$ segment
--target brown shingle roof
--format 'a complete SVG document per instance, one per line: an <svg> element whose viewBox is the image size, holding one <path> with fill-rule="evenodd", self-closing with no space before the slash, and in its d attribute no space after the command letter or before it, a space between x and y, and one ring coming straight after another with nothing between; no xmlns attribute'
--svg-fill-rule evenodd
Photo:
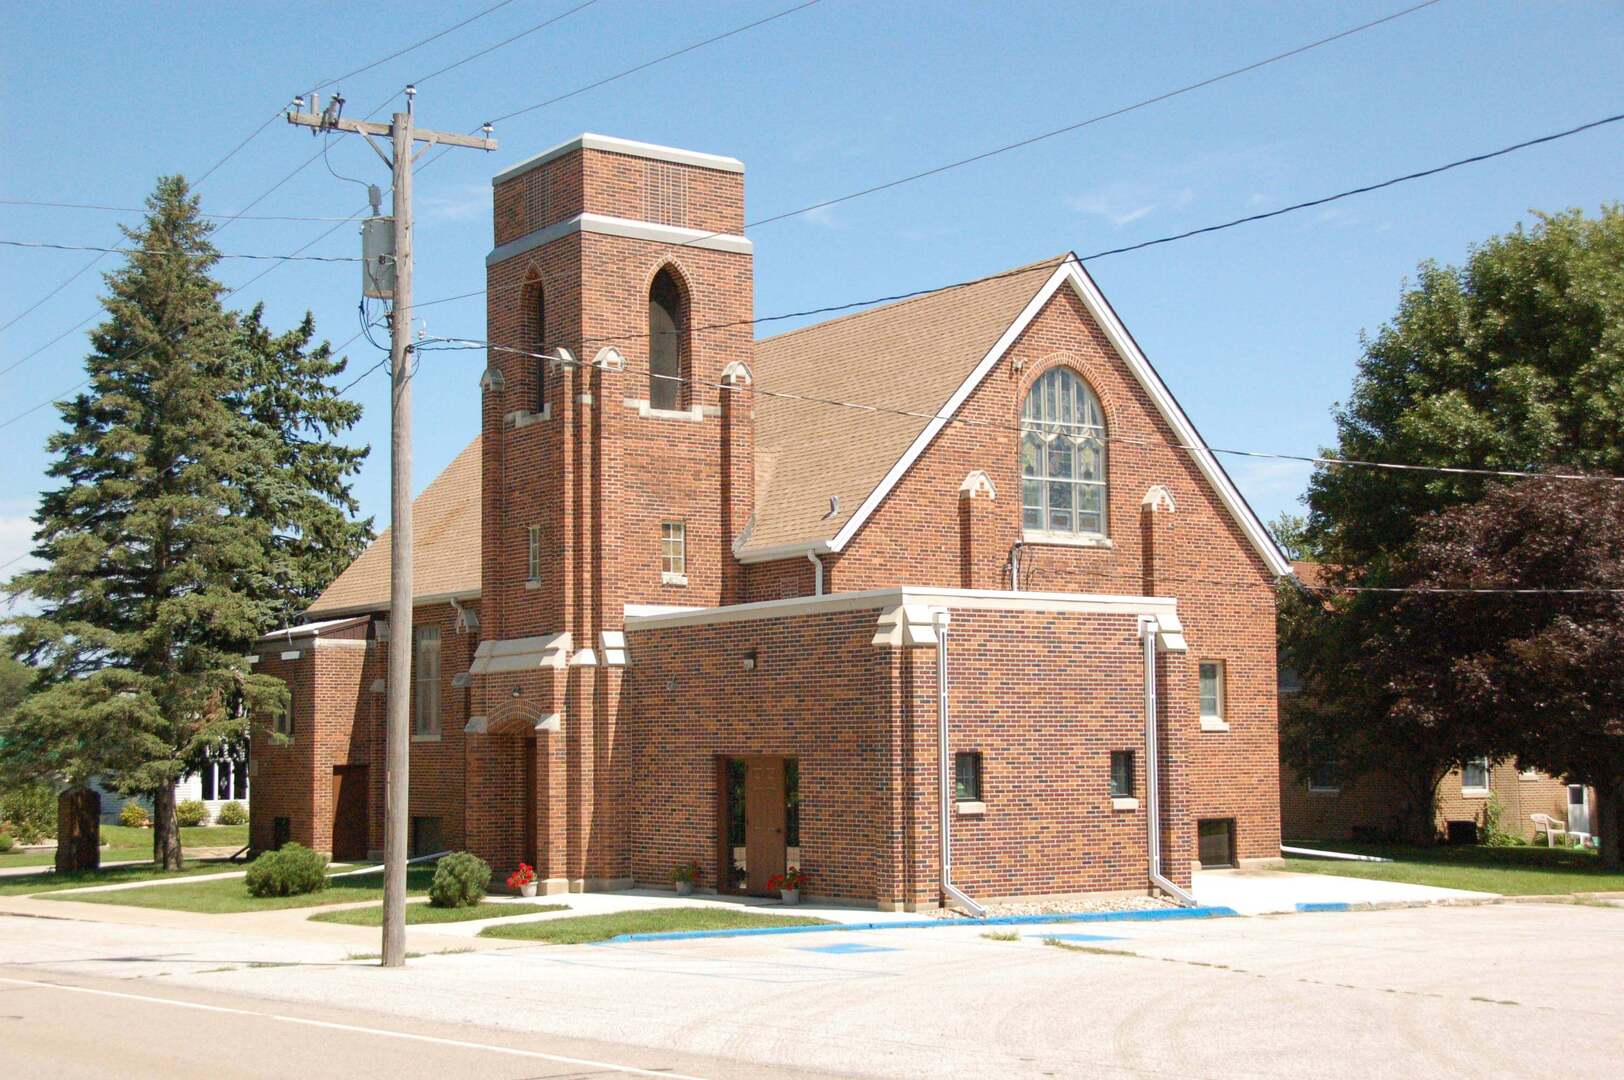
<svg viewBox="0 0 1624 1080"><path fill-rule="evenodd" d="M481 439L477 437L414 499L414 591L417 598L477 592L481 586ZM385 608L389 605L391 542L390 532L386 529L323 593L308 610L309 616Z"/></svg>
<svg viewBox="0 0 1624 1080"><path fill-rule="evenodd" d="M770 392L799 394L930 414L940 410L1042 286L1065 255L962 286L952 287L762 340L756 345L755 456L756 492L754 523L742 554L781 545L830 539L837 534L930 421L926 417L861 411L838 405L774 397ZM828 518L831 497L839 497L839 512Z"/></svg>

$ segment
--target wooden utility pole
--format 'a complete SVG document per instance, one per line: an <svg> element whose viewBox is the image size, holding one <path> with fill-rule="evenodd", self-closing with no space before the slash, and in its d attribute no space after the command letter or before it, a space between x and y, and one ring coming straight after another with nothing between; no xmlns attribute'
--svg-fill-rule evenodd
<svg viewBox="0 0 1624 1080"><path fill-rule="evenodd" d="M416 87L408 86L406 111L394 113L388 125L342 118L343 99L336 95L324 113L313 93L310 112L304 112L301 98L286 116L290 123L315 129L316 134L338 131L362 134L392 171L395 279L390 317L392 396L391 431L391 577L386 708L387 740L385 839L385 874L381 963L387 967L403 966L405 959L404 917L409 816L409 776L411 680L413 659L413 533L411 491L411 317L413 260L412 237L412 173L416 156L436 144L491 150L498 148L487 123L481 137L414 129L412 105ZM386 154L376 139L388 136L392 151Z"/></svg>

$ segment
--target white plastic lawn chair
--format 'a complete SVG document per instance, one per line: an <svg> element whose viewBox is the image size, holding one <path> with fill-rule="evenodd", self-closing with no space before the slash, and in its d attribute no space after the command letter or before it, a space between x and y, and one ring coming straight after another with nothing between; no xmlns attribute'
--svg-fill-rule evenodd
<svg viewBox="0 0 1624 1080"><path fill-rule="evenodd" d="M1542 830L1547 838L1547 847L1554 847L1554 837L1559 834L1568 835L1565 819L1560 821L1547 814L1541 813L1533 813L1531 818L1535 826L1535 840Z"/></svg>

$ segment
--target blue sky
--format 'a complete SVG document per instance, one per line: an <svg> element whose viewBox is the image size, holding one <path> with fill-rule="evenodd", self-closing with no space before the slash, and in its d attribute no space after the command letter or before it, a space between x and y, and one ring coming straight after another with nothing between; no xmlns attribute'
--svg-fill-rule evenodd
<svg viewBox="0 0 1624 1080"><path fill-rule="evenodd" d="M1258 71L979 164L755 230L758 316L964 280L1071 249L1086 254L1379 180L1619 112L1624 103L1624 7L1616 3L1444 3ZM1148 97L1400 9L1404 0L1334 4L823 3L498 127L499 153L454 152L418 176L418 300L481 289L489 234L489 177L504 166L583 130L738 156L747 164L747 216L753 220L879 183ZM1211 445L1308 453L1332 440L1331 407L1348 393L1361 333L1391 314L1402 282L1426 258L1458 262L1471 244L1550 208L1594 208L1621 195L1623 125L1313 211L1089 264L1091 272ZM1 46L0 197L138 206L161 172L201 173L298 91L381 57L491 4L399 1L386 4L35 4L11 8ZM421 85L418 123L460 131L792 5L793 0L701 4L605 0ZM580 0L516 0L498 12L342 84L350 116L396 100L400 86L571 8ZM415 486L420 490L478 429L480 353L430 353L418 370ZM264 300L273 326L290 326L309 308L335 344L355 333L359 275L354 264L286 263L236 296L233 306ZM57 412L44 408L0 430L0 563L25 550ZM206 211L235 212L315 151L311 135L276 121L200 187ZM0 378L0 421L63 392L81 380L86 331L76 331ZM3 368L94 312L104 262L0 334ZM0 239L115 244L119 214L0 205ZM88 254L0 249L0 324L12 319L87 261ZM363 193L316 162L255 207L252 214L345 215L365 205ZM353 439L379 447L355 486L366 512L387 519L387 380L377 373L351 391L368 409ZM1262 517L1295 507L1308 470L1292 463L1228 459L1223 460ZM221 251L287 253L322 232L322 223L236 221L215 239ZM424 311L433 335L483 337L482 298ZM358 139L344 138L330 150L336 172L384 184L382 165ZM359 238L345 225L309 253L354 255ZM231 287L267 264L225 261L218 274ZM346 350L356 374L377 359L363 340Z"/></svg>

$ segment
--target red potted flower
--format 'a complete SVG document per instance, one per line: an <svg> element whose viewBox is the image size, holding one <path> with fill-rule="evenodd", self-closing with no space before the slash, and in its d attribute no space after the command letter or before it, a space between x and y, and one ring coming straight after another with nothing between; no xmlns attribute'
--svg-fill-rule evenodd
<svg viewBox="0 0 1624 1080"><path fill-rule="evenodd" d="M534 897L537 892L537 880L534 868L525 863L521 862L517 870L507 877L506 882L508 888L525 897Z"/></svg>
<svg viewBox="0 0 1624 1080"><path fill-rule="evenodd" d="M677 895L691 895L700 878L701 868L697 863L689 862L677 866L673 869L671 877Z"/></svg>
<svg viewBox="0 0 1624 1080"><path fill-rule="evenodd" d="M767 883L767 889L779 891L782 903L786 905L794 905L799 903L801 889L805 879L805 874L800 868L790 870L783 874L776 874L770 877Z"/></svg>

